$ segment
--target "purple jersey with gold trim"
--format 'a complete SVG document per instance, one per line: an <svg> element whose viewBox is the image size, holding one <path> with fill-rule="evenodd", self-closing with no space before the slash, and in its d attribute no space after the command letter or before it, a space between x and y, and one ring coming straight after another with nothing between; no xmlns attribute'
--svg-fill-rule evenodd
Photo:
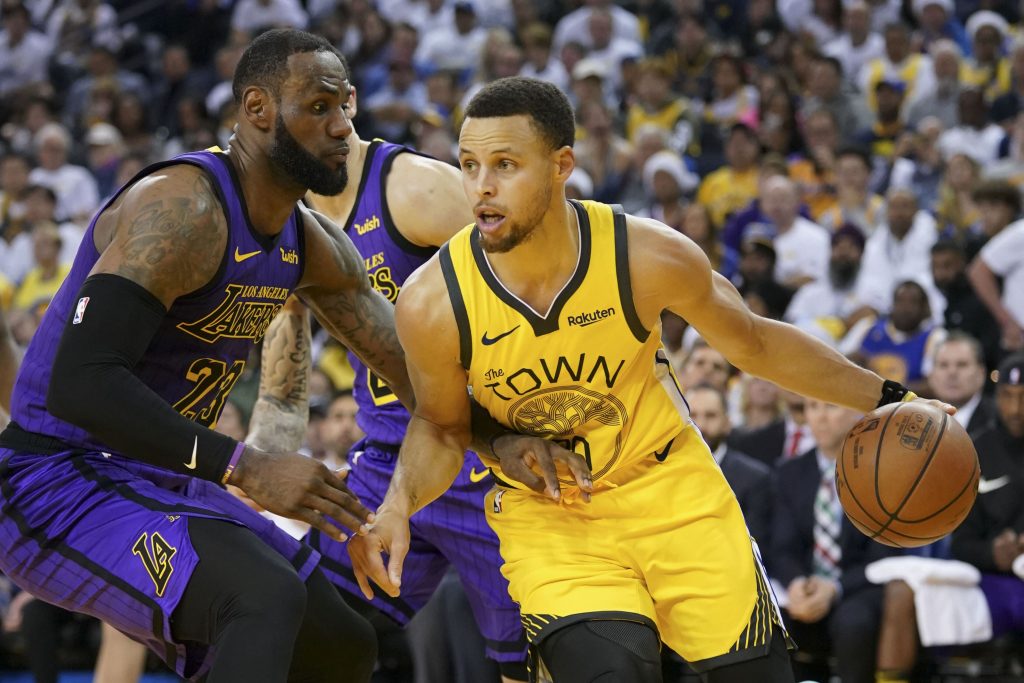
<svg viewBox="0 0 1024 683"><path fill-rule="evenodd" d="M344 229L365 261L366 270L374 287L393 303L406 279L435 252L436 248L418 246L410 242L394 226L385 195L386 180L395 157L399 154L413 151L403 146L374 139L369 146L354 207L344 224ZM348 358L355 372L353 395L359 407L356 420L369 440L386 444L400 444L404 437L410 416L391 390L351 352Z"/></svg>
<svg viewBox="0 0 1024 683"><path fill-rule="evenodd" d="M142 359L133 370L143 383L184 416L206 426L215 426L228 394L243 371L253 345L258 342L302 276L304 257L304 233L297 207L279 234L272 238L257 233L251 224L234 167L226 155L218 152L194 152L146 168L102 208L106 209L122 191L143 177L172 164L192 164L204 170L216 191L227 219L228 239L218 272L206 286L174 301ZM71 271L48 309L26 353L17 378L12 399L12 418L22 429L54 437L76 447L107 452L116 452L81 428L50 415L45 406L52 365L65 325L88 314L88 300L77 298L80 289L99 257L93 238L95 217L86 233Z"/></svg>

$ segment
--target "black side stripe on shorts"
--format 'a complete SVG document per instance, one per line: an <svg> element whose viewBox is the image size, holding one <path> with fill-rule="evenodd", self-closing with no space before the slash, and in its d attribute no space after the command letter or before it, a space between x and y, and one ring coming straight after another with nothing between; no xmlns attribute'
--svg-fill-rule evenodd
<svg viewBox="0 0 1024 683"><path fill-rule="evenodd" d="M149 607L153 615L151 628L154 635L165 644L164 660L172 670L176 670L177 652L171 643L166 641L163 631L164 616L161 608L157 602L127 582L112 573L66 543L63 536L50 538L42 529L32 527L22 515L10 502L14 493L7 476L8 464L0 461L0 488L6 501L0 511L14 521L22 535L33 540L44 551L49 550L80 566L131 597Z"/></svg>
<svg viewBox="0 0 1024 683"><path fill-rule="evenodd" d="M439 254L439 260L457 323L460 340L460 357L461 363L465 370L469 370L472 357L472 338L468 314L449 250L449 244L445 243L441 248Z"/></svg>
<svg viewBox="0 0 1024 683"><path fill-rule="evenodd" d="M503 653L518 654L524 652L529 645L524 632L517 641L501 641L484 638L485 645L496 652Z"/></svg>
<svg viewBox="0 0 1024 683"><path fill-rule="evenodd" d="M82 458L72 458L71 462L83 477L99 485L102 489L116 493L126 499L148 509L156 512L178 514L194 514L215 519L219 519L231 522L235 524L241 524L241 522L227 515L203 508L177 504L170 504L147 497L136 491L126 484L114 481L98 472Z"/></svg>

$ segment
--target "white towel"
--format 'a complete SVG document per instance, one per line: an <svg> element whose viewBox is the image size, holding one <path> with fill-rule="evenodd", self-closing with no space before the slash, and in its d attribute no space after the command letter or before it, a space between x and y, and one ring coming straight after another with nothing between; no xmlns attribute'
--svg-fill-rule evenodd
<svg viewBox="0 0 1024 683"><path fill-rule="evenodd" d="M981 576L974 566L959 561L914 557L891 557L871 563L866 569L866 576L871 583L882 584L895 580L904 580L914 591L917 624L921 642L925 647L983 642L992 638L991 615L983 593L978 586Z"/></svg>

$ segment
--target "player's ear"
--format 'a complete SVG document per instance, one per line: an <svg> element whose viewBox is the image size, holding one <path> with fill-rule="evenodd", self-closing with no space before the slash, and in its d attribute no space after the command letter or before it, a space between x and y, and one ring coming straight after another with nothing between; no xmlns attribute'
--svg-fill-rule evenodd
<svg viewBox="0 0 1024 683"><path fill-rule="evenodd" d="M269 92L263 88L255 86L249 86L242 93L242 114L250 124L262 131L269 131L272 127L276 116L275 103Z"/></svg>
<svg viewBox="0 0 1024 683"><path fill-rule="evenodd" d="M346 113L350 121L356 117L358 109L357 96L357 90L355 86L351 86L351 87L348 99L346 103Z"/></svg>
<svg viewBox="0 0 1024 683"><path fill-rule="evenodd" d="M567 182L570 175L575 167L575 157L573 149L568 146L564 146L554 152L554 160L556 164L556 179L563 183Z"/></svg>

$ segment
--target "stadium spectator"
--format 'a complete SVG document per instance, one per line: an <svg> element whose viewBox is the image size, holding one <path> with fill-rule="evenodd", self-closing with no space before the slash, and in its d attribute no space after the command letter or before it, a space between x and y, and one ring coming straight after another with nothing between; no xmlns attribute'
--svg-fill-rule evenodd
<svg viewBox="0 0 1024 683"><path fill-rule="evenodd" d="M862 0L855 0L843 6L843 32L836 38L824 46L823 53L836 59L841 63L846 80L853 82L869 62L882 56L885 50L885 42L881 35L871 30L871 10L868 4Z"/></svg>
<svg viewBox="0 0 1024 683"><path fill-rule="evenodd" d="M822 227L799 215L799 197L796 185L788 178L777 176L765 181L762 206L765 217L770 221L775 233L773 240L777 258L774 273L774 281L794 291L807 283L824 279L827 275L829 252L829 235Z"/></svg>
<svg viewBox="0 0 1024 683"><path fill-rule="evenodd" d="M779 465L775 476L773 521L770 550L766 557L768 573L778 584L777 594L783 595L789 631L801 645L801 651L819 657L836 656L837 672L843 683L873 683L875 679L875 655L883 596L882 588L868 584L864 570L870 562L895 553L894 549L876 543L854 528L842 513L835 488L835 463L847 431L862 417L857 412L809 399L806 406L807 422L817 442L816 448ZM808 661L806 655L793 660L798 679L828 680L828 676L815 678L814 673L821 670L820 659Z"/></svg>
<svg viewBox="0 0 1024 683"><path fill-rule="evenodd" d="M990 398L984 395L983 391L987 376L984 353L980 342L966 333L953 331L936 346L932 370L928 376L928 384L934 397L957 408L957 412L953 417L970 435L987 427L995 415L995 408Z"/></svg>
<svg viewBox="0 0 1024 683"><path fill-rule="evenodd" d="M759 173L760 146L755 133L750 127L742 123L732 125L725 143L725 154L726 164L706 176L698 190L697 201L709 208L716 228L721 228L730 215L742 208L756 196Z"/></svg>
<svg viewBox="0 0 1024 683"><path fill-rule="evenodd" d="M1024 264L1024 221L1018 221L1007 227L985 245L969 267L968 276L976 293L999 324L1002 332L1001 346L1008 351L1016 351L1024 348ZM997 277L1002 278L1002 289L1000 293Z"/></svg>
<svg viewBox="0 0 1024 683"><path fill-rule="evenodd" d="M11 97L16 91L31 85L45 82L47 77L46 67L52 50L51 43L44 34L31 28L29 9L20 2L4 2L0 13L3 29L0 33L0 91L0 97Z"/></svg>
<svg viewBox="0 0 1024 683"><path fill-rule="evenodd" d="M1007 357L1000 366L996 389L996 419L989 427L976 434L973 439L979 457L981 477L977 499L966 519L953 534L952 550L955 558L972 564L982 572L981 587L991 614L992 634L996 637L1011 632L1024 633L1024 563L1021 559L1024 549L1024 481L1021 477L1020 454L1024 446L1024 355L1018 354Z"/></svg>
<svg viewBox="0 0 1024 683"><path fill-rule="evenodd" d="M933 69L936 85L933 92L911 103L906 109L906 119L908 127L916 129L925 118L936 117L945 129L953 128L960 120L959 106L960 86L959 75L962 56L961 49L953 41L943 38L932 43L929 52L933 62Z"/></svg>
<svg viewBox="0 0 1024 683"><path fill-rule="evenodd" d="M885 220L885 202L882 197L872 192L869 188L872 167L869 153L861 147L848 146L839 149L835 155L835 189L836 205L828 209L821 215L820 222L827 229L834 231L843 224L853 224L868 236L872 235Z"/></svg>
<svg viewBox="0 0 1024 683"><path fill-rule="evenodd" d="M700 384L687 390L687 397L691 416L739 502L751 534L762 548L770 547L771 516L772 512L771 468L727 444L727 440L732 427L729 419L725 394L720 390L706 384Z"/></svg>
<svg viewBox="0 0 1024 683"><path fill-rule="evenodd" d="M931 248L931 268L932 280L945 301L943 316L944 326L950 332L959 331L973 336L982 345L985 359L985 365L991 369L995 368L1000 357L1000 330L998 324L976 293L968 280L966 269L967 261L963 247L952 240L940 240Z"/></svg>
<svg viewBox="0 0 1024 683"><path fill-rule="evenodd" d="M51 188L57 196L57 217L63 220L70 220L85 225L99 205L99 195L96 181L86 168L67 162L72 140L67 130L58 124L51 123L43 126L35 135L35 149L38 156L39 164L29 175L29 181L34 184L44 185Z"/></svg>

